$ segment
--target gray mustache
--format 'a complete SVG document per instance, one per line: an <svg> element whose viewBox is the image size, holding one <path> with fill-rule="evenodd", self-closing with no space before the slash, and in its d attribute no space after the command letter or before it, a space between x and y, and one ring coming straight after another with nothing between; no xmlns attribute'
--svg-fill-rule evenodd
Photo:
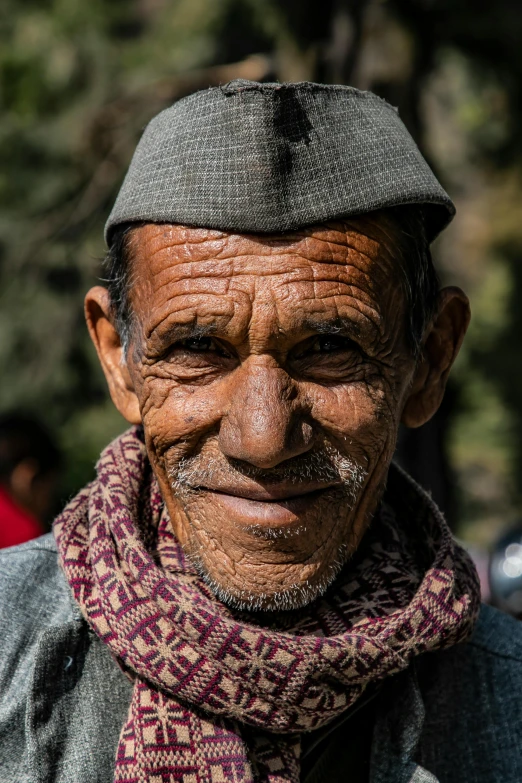
<svg viewBox="0 0 522 783"><path fill-rule="evenodd" d="M363 485L367 475L366 471L352 459L343 455L329 444L325 444L322 448L269 469L260 468L243 461L225 457L221 459L199 455L181 459L177 466L168 471L174 490L194 489L200 486L213 485L220 480L235 481L239 482L243 479L255 480L267 485L285 482L294 484L321 483L338 483L355 494Z"/></svg>

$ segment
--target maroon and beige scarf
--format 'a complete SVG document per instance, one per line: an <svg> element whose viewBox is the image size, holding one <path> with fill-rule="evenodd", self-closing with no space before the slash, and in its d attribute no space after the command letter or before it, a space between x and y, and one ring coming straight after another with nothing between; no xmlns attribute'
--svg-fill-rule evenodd
<svg viewBox="0 0 522 783"><path fill-rule="evenodd" d="M479 595L475 571L467 556L454 542L444 520L428 497L402 473L392 467L386 498L358 552L326 595L295 617L292 626L284 631L255 625L255 618L240 617L216 600L188 562L174 536L138 430L133 428L111 444L101 455L96 480L79 493L56 521L54 530L64 572L86 620L135 683L126 724L122 728L115 766L115 781L130 783L242 783L253 780L274 783L297 783L299 776L300 734L321 727L351 707L369 686L407 667L410 660L423 652L456 644L469 636L477 615Z"/></svg>

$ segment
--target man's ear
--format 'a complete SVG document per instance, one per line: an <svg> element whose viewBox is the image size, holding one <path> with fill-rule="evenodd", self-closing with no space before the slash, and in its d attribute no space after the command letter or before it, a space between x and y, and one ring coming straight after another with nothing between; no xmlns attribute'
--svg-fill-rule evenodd
<svg viewBox="0 0 522 783"><path fill-rule="evenodd" d="M110 315L110 299L107 289L98 286L91 289L85 297L85 315L91 338L94 344L108 384L111 397L117 409L130 424L141 424L141 418L138 400L123 352L119 335L113 325Z"/></svg>
<svg viewBox="0 0 522 783"><path fill-rule="evenodd" d="M424 337L422 349L403 410L401 422L406 426L412 428L421 426L433 416L439 407L443 397L449 372L457 356L470 321L470 310L468 298L458 287L447 287L440 291L436 313Z"/></svg>

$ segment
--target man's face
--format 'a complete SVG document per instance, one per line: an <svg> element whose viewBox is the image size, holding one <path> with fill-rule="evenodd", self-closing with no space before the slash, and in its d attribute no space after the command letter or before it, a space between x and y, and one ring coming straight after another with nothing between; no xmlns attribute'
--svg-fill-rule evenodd
<svg viewBox="0 0 522 783"><path fill-rule="evenodd" d="M145 432L148 449L177 537L220 598L242 608L282 609L303 606L323 591L358 544L378 502L395 445L399 419L414 366L404 335L404 305L385 232L367 220L364 233L342 222L277 238L240 235L177 226L149 225L134 230L132 241L134 334L127 361Z"/></svg>

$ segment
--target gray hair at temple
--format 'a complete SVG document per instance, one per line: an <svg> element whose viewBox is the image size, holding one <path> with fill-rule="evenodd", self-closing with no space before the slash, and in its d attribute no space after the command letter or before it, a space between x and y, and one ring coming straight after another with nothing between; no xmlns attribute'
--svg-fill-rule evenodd
<svg viewBox="0 0 522 783"><path fill-rule="evenodd" d="M105 276L111 298L114 322L126 351L133 325L130 291L132 287L131 229L147 223L172 223L239 233L282 234L335 220L375 215L387 219L389 253L396 259L398 280L404 296L406 337L413 353L417 355L425 329L435 310L439 285L430 252L430 242L451 221L456 209L421 154L394 108L377 96L351 87L307 83L267 84L237 80L229 84L190 95L154 117L144 132L106 225L106 238L109 249L105 261Z"/></svg>

